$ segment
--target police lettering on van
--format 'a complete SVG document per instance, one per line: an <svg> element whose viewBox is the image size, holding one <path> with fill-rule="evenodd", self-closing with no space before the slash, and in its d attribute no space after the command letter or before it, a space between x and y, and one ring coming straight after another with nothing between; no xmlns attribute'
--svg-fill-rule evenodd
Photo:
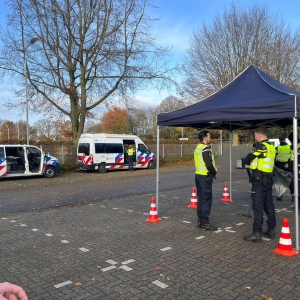
<svg viewBox="0 0 300 300"><path fill-rule="evenodd" d="M0 178L11 177L33 176L38 175L43 175L46 177L50 178L60 171L60 165L58 159L49 155L47 155L39 148L35 146L27 145L0 145Z"/></svg>
<svg viewBox="0 0 300 300"><path fill-rule="evenodd" d="M148 168L152 169L156 167L156 155L150 151L138 136L133 135L111 134L97 134L90 133L86 134L82 134L79 140L77 152L77 170L96 170L101 173L105 172L108 170L125 169L129 169L128 166L127 151L130 144L135 149L134 160L134 169L141 168Z"/></svg>

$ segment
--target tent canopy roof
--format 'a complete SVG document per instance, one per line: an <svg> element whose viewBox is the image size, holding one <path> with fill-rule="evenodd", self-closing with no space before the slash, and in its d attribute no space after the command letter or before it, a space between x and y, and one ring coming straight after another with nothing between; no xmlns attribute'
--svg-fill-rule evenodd
<svg viewBox="0 0 300 300"><path fill-rule="evenodd" d="M270 127L284 127L292 125L292 119L295 115L295 97L297 100L297 112L299 108L300 93L289 88L274 79L254 65L251 65L239 75L231 82L223 88L205 99L194 104L178 110L167 113L158 114L157 119L157 125L162 126L172 126L197 128L226 129L230 130L245 129L249 129L264 125Z"/></svg>

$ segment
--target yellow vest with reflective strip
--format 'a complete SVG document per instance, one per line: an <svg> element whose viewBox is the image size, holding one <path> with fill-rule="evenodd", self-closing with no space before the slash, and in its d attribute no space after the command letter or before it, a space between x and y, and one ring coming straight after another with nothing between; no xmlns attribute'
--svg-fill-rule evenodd
<svg viewBox="0 0 300 300"><path fill-rule="evenodd" d="M131 156L134 154L134 149L133 148L129 148L127 151L128 155Z"/></svg>
<svg viewBox="0 0 300 300"><path fill-rule="evenodd" d="M203 156L203 150L208 147L207 145L199 143L194 152L194 159L196 170L196 172L195 173L199 175L207 175L209 172L204 161ZM212 164L214 167L217 172L217 169L215 163L215 158L213 153L209 148L209 152L210 150L212 155Z"/></svg>
<svg viewBox="0 0 300 300"><path fill-rule="evenodd" d="M291 158L291 150L290 145L279 145L277 148L277 161L282 162L288 162Z"/></svg>
<svg viewBox="0 0 300 300"><path fill-rule="evenodd" d="M268 173L272 173L274 165L275 155L276 157L276 151L274 146L266 142L261 142L266 146L267 150L267 151L262 152L260 151L256 151L252 153L257 156L263 154L264 156L263 158L259 158L257 157L253 160L252 161L250 165L250 169L255 170L257 169L258 170L262 172Z"/></svg>

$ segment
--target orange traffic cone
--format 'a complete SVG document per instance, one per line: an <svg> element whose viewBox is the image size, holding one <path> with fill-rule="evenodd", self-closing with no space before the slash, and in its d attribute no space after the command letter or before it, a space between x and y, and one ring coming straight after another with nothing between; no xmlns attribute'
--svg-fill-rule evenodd
<svg viewBox="0 0 300 300"><path fill-rule="evenodd" d="M151 203L149 216L147 220L146 221L146 222L150 222L155 223L161 221L161 218L159 218L157 213L155 197L152 197Z"/></svg>
<svg viewBox="0 0 300 300"><path fill-rule="evenodd" d="M284 218L282 226L282 230L280 236L278 247L277 249L273 250L273 252L287 257L295 256L296 255L300 253L296 251L295 251L292 246L291 236L289 228L289 223L287 218Z"/></svg>
<svg viewBox="0 0 300 300"><path fill-rule="evenodd" d="M196 188L194 186L192 189L192 193L191 202L189 206L188 207L190 208L197 209L198 204L196 192Z"/></svg>
<svg viewBox="0 0 300 300"><path fill-rule="evenodd" d="M228 190L227 183L224 183L224 187L223 196L221 200L223 202L229 202L231 201Z"/></svg>

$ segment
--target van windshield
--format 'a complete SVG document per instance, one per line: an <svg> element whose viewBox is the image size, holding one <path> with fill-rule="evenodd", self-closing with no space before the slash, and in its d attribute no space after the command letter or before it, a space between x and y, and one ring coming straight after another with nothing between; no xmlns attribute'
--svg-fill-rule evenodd
<svg viewBox="0 0 300 300"><path fill-rule="evenodd" d="M143 152L144 153L148 153L148 148L143 144L139 143L138 146L139 151Z"/></svg>

